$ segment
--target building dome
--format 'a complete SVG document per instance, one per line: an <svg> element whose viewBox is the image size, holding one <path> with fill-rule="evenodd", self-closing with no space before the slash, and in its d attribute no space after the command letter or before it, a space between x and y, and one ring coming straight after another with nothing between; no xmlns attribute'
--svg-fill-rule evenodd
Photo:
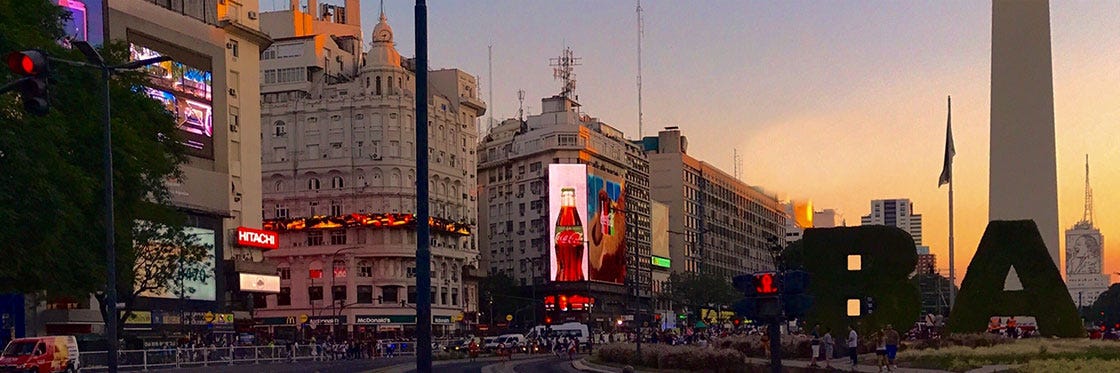
<svg viewBox="0 0 1120 373"><path fill-rule="evenodd" d="M375 27L372 36L373 41L370 49L367 55L367 64L371 66L392 66L397 67L401 66L401 58L393 43L393 33L391 28L388 24L385 14L381 13L379 22Z"/></svg>

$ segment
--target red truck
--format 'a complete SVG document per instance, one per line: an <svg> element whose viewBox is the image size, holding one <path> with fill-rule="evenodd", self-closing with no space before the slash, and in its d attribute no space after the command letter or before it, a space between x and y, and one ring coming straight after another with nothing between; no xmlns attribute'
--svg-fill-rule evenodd
<svg viewBox="0 0 1120 373"><path fill-rule="evenodd" d="M47 336L43 337L20 338L11 341L0 355L0 372L5 373L9 372L32 373L77 372L79 368L79 351L76 339L72 336Z"/></svg>

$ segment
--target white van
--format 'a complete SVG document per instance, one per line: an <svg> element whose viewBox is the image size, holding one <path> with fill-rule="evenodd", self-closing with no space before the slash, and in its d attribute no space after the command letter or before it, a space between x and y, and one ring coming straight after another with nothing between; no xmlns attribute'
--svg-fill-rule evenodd
<svg viewBox="0 0 1120 373"><path fill-rule="evenodd" d="M581 345L585 345L589 343L590 334L587 326L578 322L569 322L567 323L549 326L543 325L536 326L526 334L527 339L542 338L552 338L557 336L564 337L575 337Z"/></svg>

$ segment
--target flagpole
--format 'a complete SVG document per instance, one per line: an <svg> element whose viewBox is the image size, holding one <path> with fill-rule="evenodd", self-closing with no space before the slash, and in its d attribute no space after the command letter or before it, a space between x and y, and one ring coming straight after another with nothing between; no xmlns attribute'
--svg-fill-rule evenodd
<svg viewBox="0 0 1120 373"><path fill-rule="evenodd" d="M949 249L948 253L950 290L949 288L949 309L951 314L955 301L956 293L955 284L954 239L954 194L951 161L951 157L955 156L955 146L951 145L951 95L947 100L948 112L947 119L947 152L952 152L949 156L948 178L949 190L948 198L949 212L949 225L948 229L949 233Z"/></svg>

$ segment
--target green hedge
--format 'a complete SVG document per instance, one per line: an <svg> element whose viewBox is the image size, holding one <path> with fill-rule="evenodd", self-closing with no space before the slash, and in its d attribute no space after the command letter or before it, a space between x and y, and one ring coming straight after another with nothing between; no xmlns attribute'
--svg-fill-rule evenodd
<svg viewBox="0 0 1120 373"><path fill-rule="evenodd" d="M949 330L954 333L985 332L992 316L1034 316L1037 322L1040 334L1045 336L1080 337L1086 333L1057 267L1051 258L1034 222L1030 220L1014 221L991 221L988 226L963 280L960 291L950 315ZM1004 291L1005 280L1013 264L1024 290Z"/></svg>

